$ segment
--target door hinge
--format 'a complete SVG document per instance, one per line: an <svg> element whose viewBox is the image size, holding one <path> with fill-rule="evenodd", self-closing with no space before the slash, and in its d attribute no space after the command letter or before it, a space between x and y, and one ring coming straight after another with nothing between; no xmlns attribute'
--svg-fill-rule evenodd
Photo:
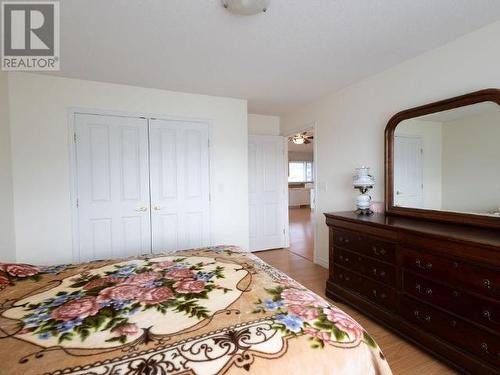
<svg viewBox="0 0 500 375"><path fill-rule="evenodd" d="M283 229L283 233L285 236L286 232L286 229L284 227Z"/></svg>
<svg viewBox="0 0 500 375"><path fill-rule="evenodd" d="M76 207L79 208L79 200L77 197L76 202Z"/></svg>
<svg viewBox="0 0 500 375"><path fill-rule="evenodd" d="M77 141L77 136L75 131L74 135L73 139L74 137L74 143L78 142Z"/></svg>

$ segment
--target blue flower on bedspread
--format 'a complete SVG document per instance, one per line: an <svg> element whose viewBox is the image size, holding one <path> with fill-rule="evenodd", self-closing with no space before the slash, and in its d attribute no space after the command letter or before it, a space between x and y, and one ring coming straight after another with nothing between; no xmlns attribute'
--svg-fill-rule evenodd
<svg viewBox="0 0 500 375"><path fill-rule="evenodd" d="M291 280L280 280L274 288L265 289L273 298L262 300L258 300L255 305L254 313L278 312L273 316L274 328L280 331L283 335L295 337L305 335L309 337L314 348L323 348L325 344L336 345L356 345L363 341L373 348L377 347L376 343L356 321L339 309L331 305L321 298Z"/></svg>

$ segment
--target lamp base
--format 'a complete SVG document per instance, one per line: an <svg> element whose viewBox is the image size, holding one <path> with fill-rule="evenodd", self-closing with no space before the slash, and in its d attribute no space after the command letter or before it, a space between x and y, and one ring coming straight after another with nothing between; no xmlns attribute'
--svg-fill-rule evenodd
<svg viewBox="0 0 500 375"><path fill-rule="evenodd" d="M359 215L368 215L366 216L374 214L374 211L369 208L365 208L367 209L358 209L354 212L357 213Z"/></svg>

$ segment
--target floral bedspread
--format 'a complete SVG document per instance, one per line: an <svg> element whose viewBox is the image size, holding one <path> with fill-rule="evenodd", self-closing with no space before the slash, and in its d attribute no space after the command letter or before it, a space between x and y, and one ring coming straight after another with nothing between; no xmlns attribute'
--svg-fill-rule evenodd
<svg viewBox="0 0 500 375"><path fill-rule="evenodd" d="M81 374L118 375L125 374L148 375L175 374L286 374L391 374L390 369L379 347L364 329L348 315L259 259L234 247L221 246L138 257L50 267L0 263L0 374Z"/></svg>

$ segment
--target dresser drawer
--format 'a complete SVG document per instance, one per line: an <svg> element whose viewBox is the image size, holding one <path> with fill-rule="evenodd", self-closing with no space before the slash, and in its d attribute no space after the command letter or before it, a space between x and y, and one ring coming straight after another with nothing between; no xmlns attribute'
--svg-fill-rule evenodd
<svg viewBox="0 0 500 375"><path fill-rule="evenodd" d="M354 291L368 299L391 310L395 310L397 305L396 300L396 290L379 283L337 266L334 273L334 280L340 285L348 289L354 290Z"/></svg>
<svg viewBox="0 0 500 375"><path fill-rule="evenodd" d="M334 259L335 263L348 269L356 271L363 274L365 276L388 285L394 286L396 282L396 267L376 260L371 258L359 255L355 253L339 248L334 248Z"/></svg>
<svg viewBox="0 0 500 375"><path fill-rule="evenodd" d="M496 332L500 335L500 302L496 302L474 296L451 287L436 283L406 271L404 271L403 278L403 288L404 292L426 302L445 309L456 314L480 324Z"/></svg>
<svg viewBox="0 0 500 375"><path fill-rule="evenodd" d="M333 240L335 245L345 249L354 251L364 255L366 255L382 261L394 263L396 258L395 253L396 245L395 243L383 240L376 237L361 234L344 230L333 229Z"/></svg>
<svg viewBox="0 0 500 375"><path fill-rule="evenodd" d="M362 248L366 247L366 243L364 240L364 235L359 234L351 231L341 230L334 228L333 231L333 241L336 246L339 246L345 249L353 250L359 252L363 252Z"/></svg>
<svg viewBox="0 0 500 375"><path fill-rule="evenodd" d="M500 366L500 338L474 325L416 301L408 297L403 297L401 301L401 313L404 318L428 332L444 339L452 344L477 355L496 366Z"/></svg>
<svg viewBox="0 0 500 375"><path fill-rule="evenodd" d="M403 249L403 266L408 269L435 279L441 281L460 287L465 288L485 296L498 299L500 298L500 270L496 271L440 256L436 256L426 253L407 249Z"/></svg>

